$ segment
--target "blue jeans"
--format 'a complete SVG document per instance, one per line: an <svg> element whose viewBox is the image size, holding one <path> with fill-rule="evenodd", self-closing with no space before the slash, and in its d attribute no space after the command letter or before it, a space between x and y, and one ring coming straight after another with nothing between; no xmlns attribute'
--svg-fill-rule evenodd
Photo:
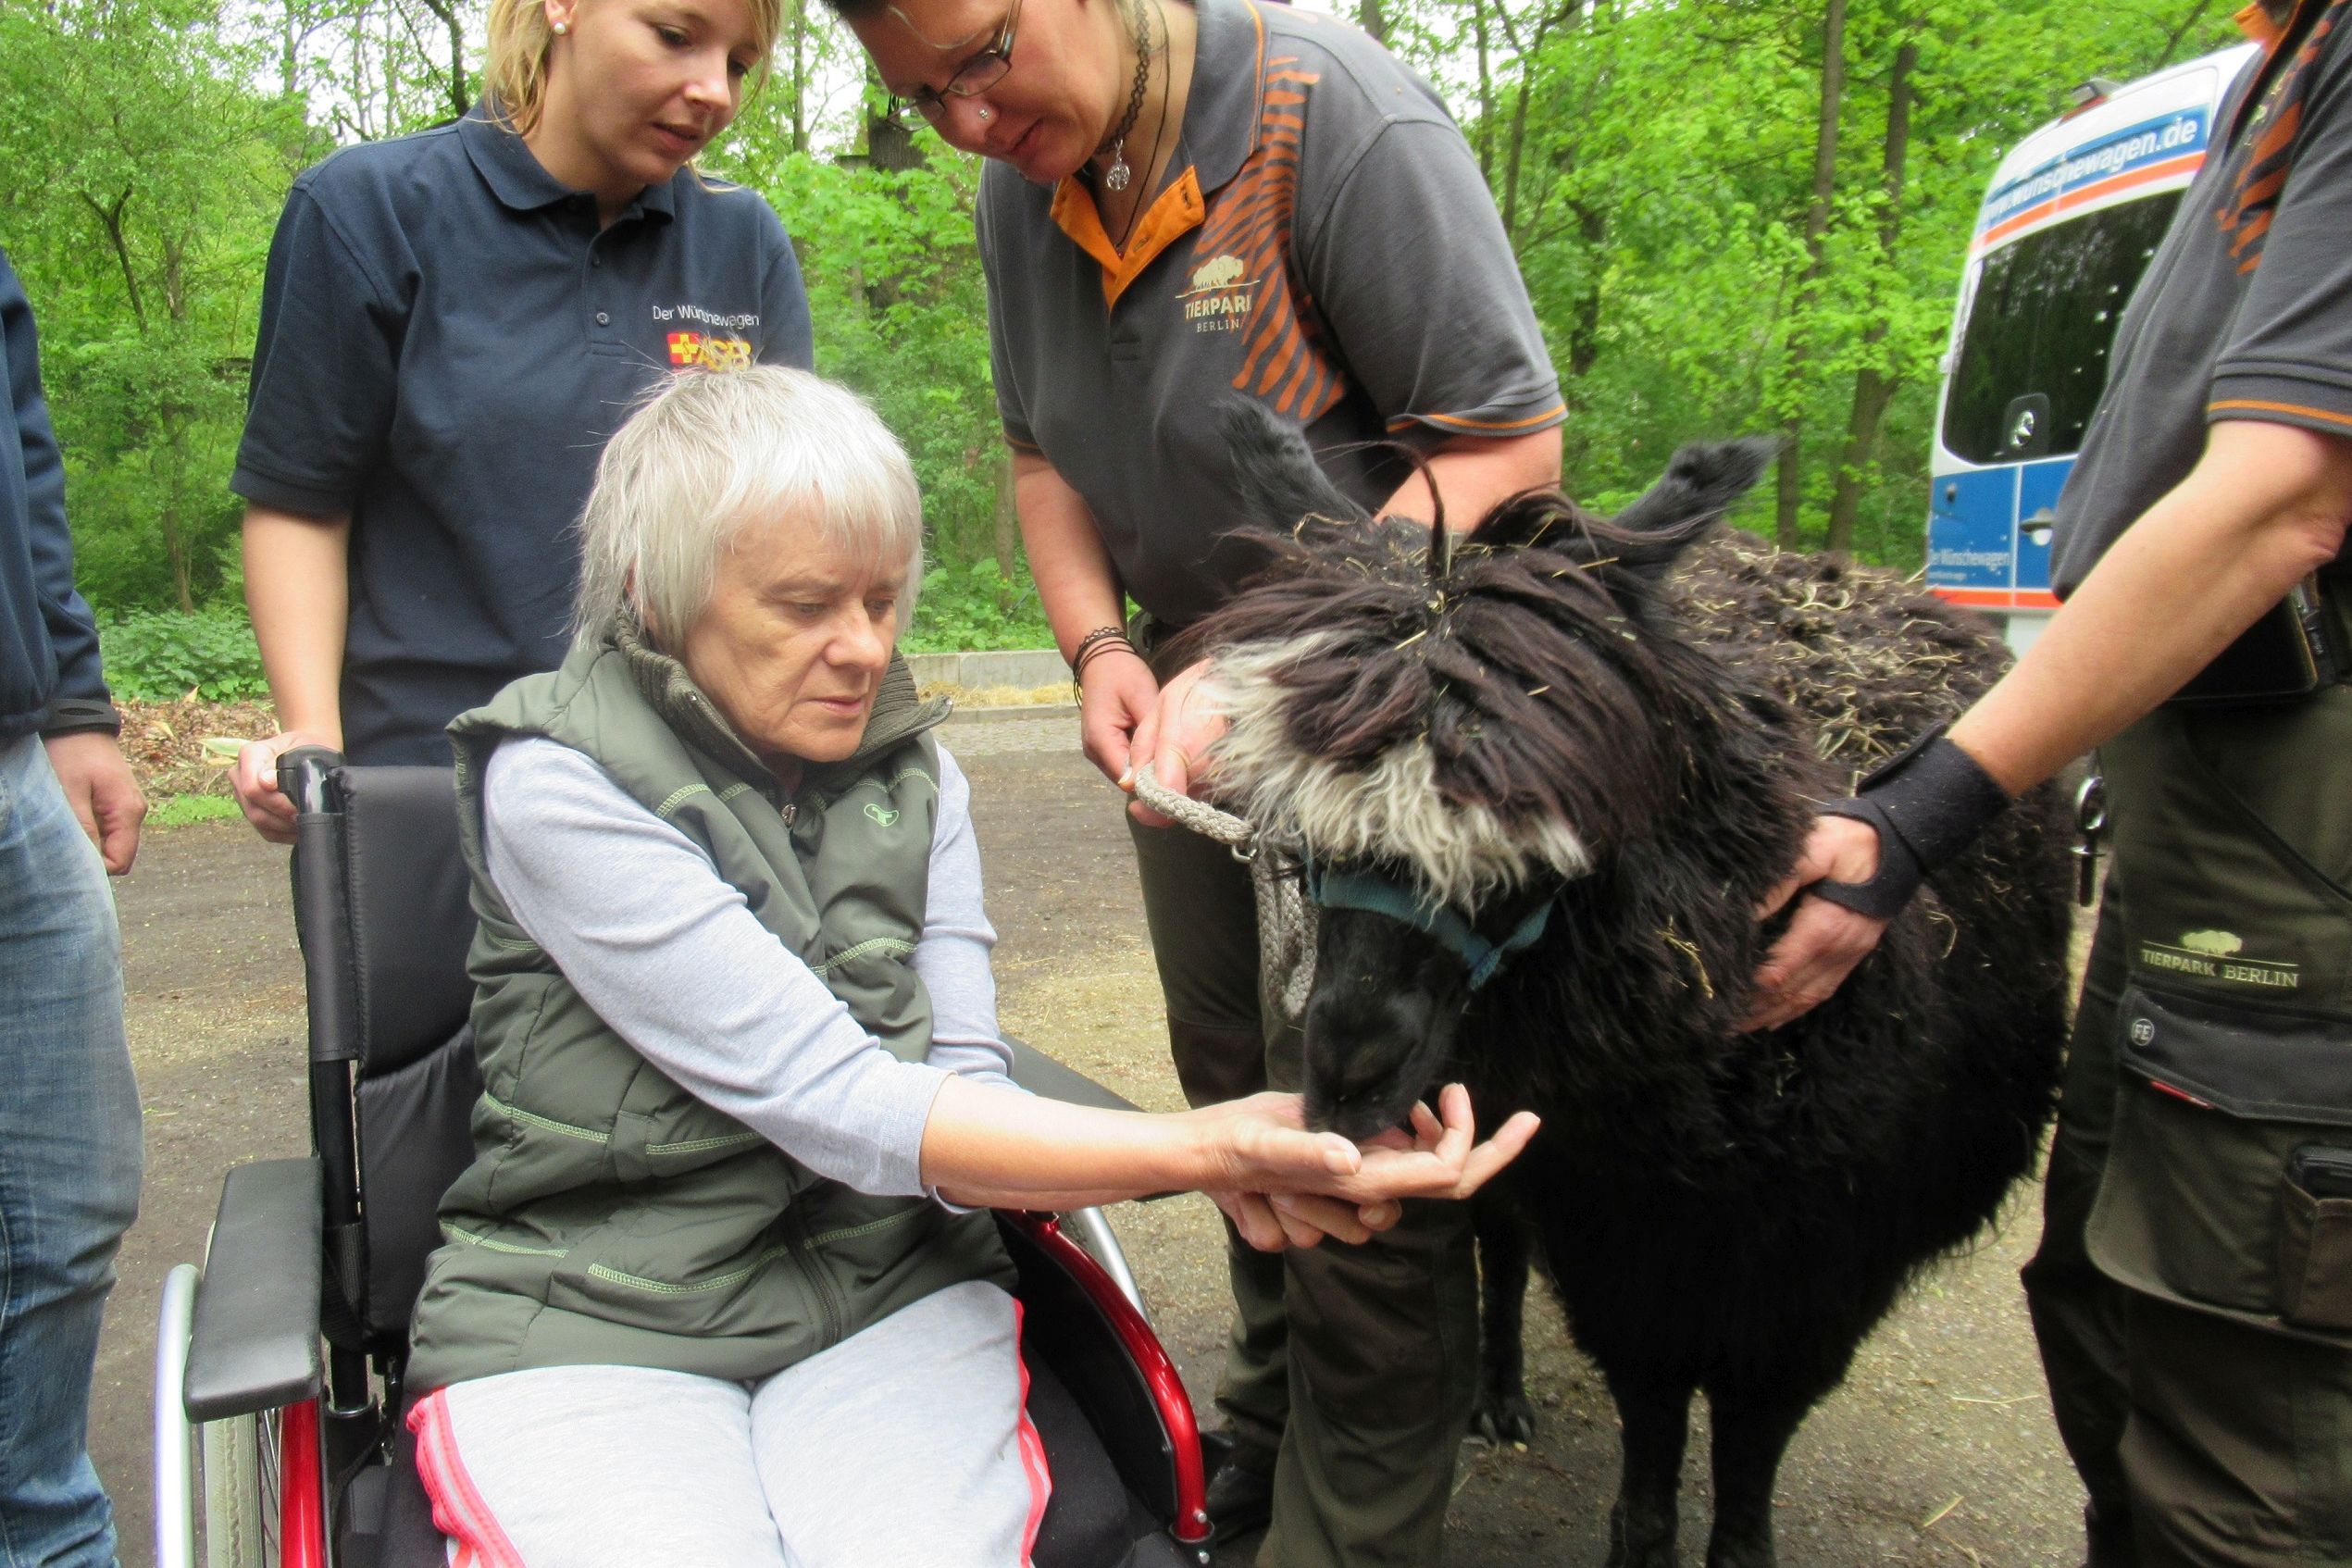
<svg viewBox="0 0 2352 1568"><path fill-rule="evenodd" d="M116 1560L112 1512L86 1450L87 1414L101 1316L118 1241L135 1216L141 1174L141 1117L124 1030L119 930L102 861L68 807L39 740L0 740L0 1568L103 1568Z"/></svg>

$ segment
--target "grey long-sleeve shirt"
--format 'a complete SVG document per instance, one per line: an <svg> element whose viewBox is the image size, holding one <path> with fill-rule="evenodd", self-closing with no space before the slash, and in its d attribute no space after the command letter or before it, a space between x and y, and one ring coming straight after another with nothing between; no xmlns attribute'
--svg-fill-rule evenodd
<svg viewBox="0 0 2352 1568"><path fill-rule="evenodd" d="M756 1131L813 1171L871 1195L920 1195L920 1142L932 1100L950 1073L1009 1085L1010 1053L998 1036L989 952L996 938L983 910L979 854L970 818L968 782L944 746L940 747L940 809L931 854L926 927L911 961L930 996L935 1027L927 1063L903 1062L883 1048L801 959L765 929L694 842L632 798L586 754L542 738L516 738L496 748L484 776L485 849L490 877L512 913L600 1016L634 1048L691 1093Z"/></svg>

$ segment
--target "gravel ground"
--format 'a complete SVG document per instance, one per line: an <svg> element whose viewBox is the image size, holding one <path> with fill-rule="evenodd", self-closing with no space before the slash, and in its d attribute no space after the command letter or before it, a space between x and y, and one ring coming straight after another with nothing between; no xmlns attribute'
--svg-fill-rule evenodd
<svg viewBox="0 0 2352 1568"><path fill-rule="evenodd" d="M300 974L286 908L284 858L235 823L206 823L152 835L120 892L131 1041L147 1107L147 1178L143 1215L126 1246L96 1382L93 1451L121 1509L126 1564L151 1562L147 1465L154 1312L163 1273L200 1251L224 1167L303 1151ZM2014 1275L2035 1240L2035 1192L2027 1189L1980 1249L1931 1276L1865 1347L1848 1381L1800 1432L1780 1477L1780 1537L1786 1568L1856 1568L1868 1564L2066 1568L2079 1561L2079 1491L2054 1436ZM1162 1017L1125 837L1109 790L1076 753L1074 720L1065 710L1040 717L980 716L952 724L948 740L971 773L995 919L1004 1024L1151 1109L1180 1104L1165 1061ZM1600 1562L1615 1471L1614 1415L1594 1372L1571 1348L1549 1301L1529 1313L1529 1378L1541 1428L1527 1450L1466 1449L1450 1523L1448 1562L1457 1568ZM1114 1211L1157 1325L1203 1408L1222 1353L1224 1279L1217 1224L1205 1200L1183 1198ZM1705 1505L1704 1443L1693 1441L1686 1560L1699 1561ZM1251 1561L1247 1539L1221 1553L1220 1568Z"/></svg>

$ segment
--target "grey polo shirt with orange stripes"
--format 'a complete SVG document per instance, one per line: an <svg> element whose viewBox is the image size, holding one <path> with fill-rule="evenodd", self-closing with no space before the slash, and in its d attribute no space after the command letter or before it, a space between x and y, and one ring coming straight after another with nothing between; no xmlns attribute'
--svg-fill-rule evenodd
<svg viewBox="0 0 2352 1568"><path fill-rule="evenodd" d="M1158 619L1181 627L1218 604L1251 569L1255 553L1227 535L1238 524L1232 467L1219 433L1222 406L1239 392L1301 424L1333 480L1367 506L1386 499L1408 470L1398 454L1359 444L1394 441L1425 447L1454 436L1536 432L1563 417L1558 382L1490 196L1473 155L1433 89L1359 31L1335 19L1248 0L1201 0L1195 77L1173 166L1181 172L1138 218L1123 252L1106 236L1089 192L1072 180L1045 191L996 163L986 169L977 220L988 276L994 379L1007 439L1019 450L1041 453L1089 504L1126 591Z"/></svg>
<svg viewBox="0 0 2352 1568"><path fill-rule="evenodd" d="M2121 533L2196 467L2211 421L2246 419L2289 424L2352 439L2352 0L2303 0L2290 24L2234 89L2218 120L2214 143L2121 321L2112 351L2107 389L2057 505L2052 580L2061 595L2072 593ZM2341 554L2334 570L2352 571Z"/></svg>

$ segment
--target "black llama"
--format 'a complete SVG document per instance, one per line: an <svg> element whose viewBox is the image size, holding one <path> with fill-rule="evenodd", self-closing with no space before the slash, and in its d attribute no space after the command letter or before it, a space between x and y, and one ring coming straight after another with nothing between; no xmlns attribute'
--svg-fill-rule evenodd
<svg viewBox="0 0 2352 1568"><path fill-rule="evenodd" d="M1975 1237L2032 1161L2051 1111L2066 1014L2067 879L2062 827L2050 791L2030 796L1928 885L1834 1000L1781 1030L1740 1033L1753 970L1786 916L1758 926L1755 906L1793 865L1815 805L1992 682L2005 657L1985 626L1883 572L1773 550L1714 526L1771 456L1762 442L1685 447L1658 486L1607 521L1549 492L1505 502L1464 537L1367 517L1325 483L1299 438L1251 409L1236 412L1231 434L1274 563L1251 589L1199 628L1232 724L1214 755L1216 790L1300 857L1318 910L1319 957L1305 1023L1309 1107L1317 1123L1359 1137L1391 1125L1442 1074L1467 1080L1487 1117L1532 1107L1545 1126L1509 1176L1578 1342L1601 1369L1623 1418L1623 1478L1611 1520L1612 1568L1673 1568L1678 1486L1692 1394L1705 1390L1712 1416L1715 1510L1709 1568L1771 1568L1771 1492L1785 1446L1917 1270ZM1487 1399L1518 1399L1515 1300Z"/></svg>

